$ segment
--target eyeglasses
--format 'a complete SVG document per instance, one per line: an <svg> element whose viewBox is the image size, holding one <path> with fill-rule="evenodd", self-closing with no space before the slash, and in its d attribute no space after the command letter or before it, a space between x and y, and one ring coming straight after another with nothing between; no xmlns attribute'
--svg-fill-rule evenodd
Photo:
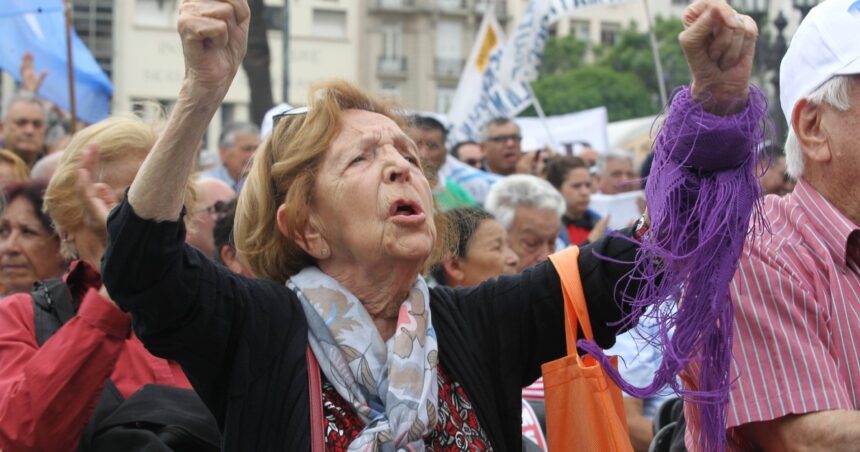
<svg viewBox="0 0 860 452"><path fill-rule="evenodd" d="M522 141L522 136L519 134L511 134L507 135L500 135L492 137L488 137L488 141L501 144L501 143L505 143L510 140L512 140L518 143Z"/></svg>
<svg viewBox="0 0 860 452"><path fill-rule="evenodd" d="M229 209L229 202L221 201L217 201L213 204L203 209L196 211L201 213L204 211L208 214L212 216L216 220L220 219L226 215Z"/></svg>

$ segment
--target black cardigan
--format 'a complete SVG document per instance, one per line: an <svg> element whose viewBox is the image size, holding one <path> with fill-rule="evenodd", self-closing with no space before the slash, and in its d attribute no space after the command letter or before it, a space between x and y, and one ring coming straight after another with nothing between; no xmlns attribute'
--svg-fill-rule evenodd
<svg viewBox="0 0 860 452"><path fill-rule="evenodd" d="M158 223L137 217L125 201L108 218L109 237L102 268L104 283L119 306L133 315L135 332L154 355L180 362L192 384L217 419L224 436L225 451L310 450L309 403L306 361L307 328L302 309L294 294L281 283L238 276L216 264L185 243L183 221ZM540 376L540 365L565 354L563 307L558 276L551 264L543 262L515 276L503 277L470 289L431 288L432 321L438 337L440 360L453 379L462 384L493 447L498 451L521 450L521 388ZM596 338L603 347L612 346L617 330L607 325L623 316L610 292L631 267L596 259L588 248L583 248L579 264ZM624 239L608 238L593 245L602 254L631 261L636 248Z"/></svg>

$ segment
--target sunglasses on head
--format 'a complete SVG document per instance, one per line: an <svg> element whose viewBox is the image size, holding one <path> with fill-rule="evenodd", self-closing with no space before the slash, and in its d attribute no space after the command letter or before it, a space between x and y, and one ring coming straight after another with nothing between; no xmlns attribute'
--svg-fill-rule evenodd
<svg viewBox="0 0 860 452"><path fill-rule="evenodd" d="M290 116L294 116L307 114L309 110L308 107L295 107L278 114L277 114L272 117L273 121L273 127L278 124L279 121L285 117Z"/></svg>

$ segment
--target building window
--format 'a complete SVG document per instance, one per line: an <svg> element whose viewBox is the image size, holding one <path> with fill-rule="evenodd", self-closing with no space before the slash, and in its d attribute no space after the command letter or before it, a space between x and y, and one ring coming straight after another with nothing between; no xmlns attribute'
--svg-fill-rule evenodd
<svg viewBox="0 0 860 452"><path fill-rule="evenodd" d="M392 98L399 99L401 93L399 84L394 82L383 82L381 88L381 94L386 97L390 97Z"/></svg>
<svg viewBox="0 0 860 452"><path fill-rule="evenodd" d="M435 65L437 75L447 77L458 77L462 71L463 61L462 55L463 31L464 26L463 21L455 20L438 20L436 28L436 47L435 52L436 58Z"/></svg>
<svg viewBox="0 0 860 452"><path fill-rule="evenodd" d="M677 6L682 6L686 7L691 2L688 0L671 0L671 4Z"/></svg>
<svg viewBox="0 0 860 452"><path fill-rule="evenodd" d="M606 22L602 22L601 27L600 40L602 45L611 46L617 43L620 38L621 31L622 31L620 23Z"/></svg>
<svg viewBox="0 0 860 452"><path fill-rule="evenodd" d="M388 23L382 25L381 29L382 39L382 60L399 60L403 53L403 27L401 23Z"/></svg>
<svg viewBox="0 0 860 452"><path fill-rule="evenodd" d="M274 6L264 5L264 20L266 25L266 29L270 31L282 31L283 27L283 6Z"/></svg>
<svg viewBox="0 0 860 452"><path fill-rule="evenodd" d="M437 0L437 5L440 9L445 10L456 10L464 8L465 4L464 0Z"/></svg>
<svg viewBox="0 0 860 452"><path fill-rule="evenodd" d="M456 88L438 86L436 92L436 112L442 113L446 113L450 110L454 96L456 92Z"/></svg>
<svg viewBox="0 0 860 452"><path fill-rule="evenodd" d="M570 33L578 40L587 43L591 41L590 32L590 22L587 20L581 20L575 19L570 21Z"/></svg>
<svg viewBox="0 0 860 452"><path fill-rule="evenodd" d="M74 0L73 5L73 25L78 35L93 55L99 65L110 79L112 72L113 38L113 0Z"/></svg>
<svg viewBox="0 0 860 452"><path fill-rule="evenodd" d="M177 4L176 0L135 0L135 7L134 23L141 26L162 27L174 27L177 19Z"/></svg>
<svg viewBox="0 0 860 452"><path fill-rule="evenodd" d="M312 32L313 36L317 37L338 39L342 39L346 37L346 12L342 11L313 9L313 21Z"/></svg>

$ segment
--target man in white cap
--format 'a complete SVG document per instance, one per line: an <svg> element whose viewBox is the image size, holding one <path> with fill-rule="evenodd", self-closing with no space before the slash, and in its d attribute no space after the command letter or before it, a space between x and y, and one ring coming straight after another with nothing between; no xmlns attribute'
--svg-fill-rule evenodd
<svg viewBox="0 0 860 452"><path fill-rule="evenodd" d="M829 451L860 450L860 245L860 74L860 0L826 0L811 10L795 34L780 67L781 105L791 128L786 146L787 172L798 181L794 192L782 198L772 195L766 196L764 212L770 227L763 235L749 237L731 288L735 309L734 378L727 416L728 437L733 448L741 450L824 450Z"/></svg>

